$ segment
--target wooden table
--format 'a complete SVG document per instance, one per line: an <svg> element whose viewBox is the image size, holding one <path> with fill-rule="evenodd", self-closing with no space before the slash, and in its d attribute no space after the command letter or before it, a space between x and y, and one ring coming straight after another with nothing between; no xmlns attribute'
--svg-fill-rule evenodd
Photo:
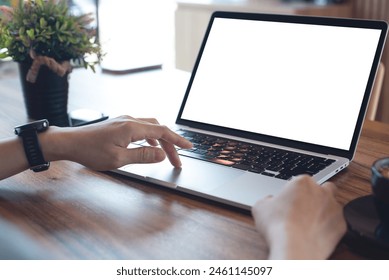
<svg viewBox="0 0 389 280"><path fill-rule="evenodd" d="M0 181L0 217L19 227L42 248L60 259L260 259L266 257L266 247L256 232L250 214L200 199L180 194L168 189L122 177L116 174L92 171L74 162L53 162L49 171L38 174L28 171L7 179ZM69 110L85 107L102 110L113 116L125 113L135 116L157 116L162 122L175 120L175 109L183 96L188 77L187 73L167 69L135 74L116 76L99 73L95 74L82 70L74 70L71 79ZM364 127L355 158L348 168L331 179L340 187L339 200L344 204L353 199L370 193L370 166L378 158L389 155L389 124L366 121ZM0 138L12 135L14 126L27 121L16 70L11 66L8 71L0 71ZM333 255L333 259L359 259L365 256L355 254L351 248L341 242Z"/></svg>

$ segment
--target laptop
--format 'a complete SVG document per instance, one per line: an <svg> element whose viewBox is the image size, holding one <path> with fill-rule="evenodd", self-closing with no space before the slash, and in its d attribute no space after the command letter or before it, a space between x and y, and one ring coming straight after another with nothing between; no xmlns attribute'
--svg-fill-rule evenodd
<svg viewBox="0 0 389 280"><path fill-rule="evenodd" d="M118 168L115 172L225 204L249 210L259 198L279 193L288 181L300 174L308 174L321 184L348 166L354 155L387 32L387 23L379 21L299 16L226 12L215 12L211 17L180 108L173 129L194 143L193 150L177 150L181 156L182 168L173 168L168 160L155 164L133 164ZM130 148L144 143L131 143Z"/></svg>

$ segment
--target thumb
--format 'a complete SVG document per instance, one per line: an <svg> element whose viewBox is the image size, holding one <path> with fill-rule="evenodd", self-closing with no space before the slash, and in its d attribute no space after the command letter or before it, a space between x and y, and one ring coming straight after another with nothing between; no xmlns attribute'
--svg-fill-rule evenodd
<svg viewBox="0 0 389 280"><path fill-rule="evenodd" d="M127 153L126 158L127 156L128 163L156 163L164 160L166 156L165 152L162 149L154 147L138 147L140 148L135 148L127 149Z"/></svg>

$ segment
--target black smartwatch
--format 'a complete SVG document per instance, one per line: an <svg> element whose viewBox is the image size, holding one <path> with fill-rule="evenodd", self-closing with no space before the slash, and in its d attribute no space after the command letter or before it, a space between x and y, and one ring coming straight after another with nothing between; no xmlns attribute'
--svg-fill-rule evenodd
<svg viewBox="0 0 389 280"><path fill-rule="evenodd" d="M49 128L49 124L48 120L44 119L42 120L36 121L16 127L14 128L15 134L22 138L24 148L26 156L30 166L30 169L35 172L39 172L47 170L51 164L49 162L45 161L40 145L38 137L38 133L45 131Z"/></svg>

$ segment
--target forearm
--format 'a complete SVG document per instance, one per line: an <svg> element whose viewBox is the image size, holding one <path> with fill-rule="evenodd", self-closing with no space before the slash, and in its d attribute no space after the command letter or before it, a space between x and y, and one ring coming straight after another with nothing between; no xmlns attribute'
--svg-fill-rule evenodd
<svg viewBox="0 0 389 280"><path fill-rule="evenodd" d="M1 157L0 164L0 180L24 171L30 167L26 156L21 138L15 136L0 141L0 153ZM63 159L67 159L63 156L64 152L62 146L67 142L66 139L62 139L67 129L61 129L54 127L50 127L48 131L38 134L38 137L44 158L47 161L53 161Z"/></svg>
<svg viewBox="0 0 389 280"><path fill-rule="evenodd" d="M25 170L29 168L28 162L26 157L21 139L16 136L9 138L0 141L0 153L1 157L0 164L0 180L16 174Z"/></svg>

